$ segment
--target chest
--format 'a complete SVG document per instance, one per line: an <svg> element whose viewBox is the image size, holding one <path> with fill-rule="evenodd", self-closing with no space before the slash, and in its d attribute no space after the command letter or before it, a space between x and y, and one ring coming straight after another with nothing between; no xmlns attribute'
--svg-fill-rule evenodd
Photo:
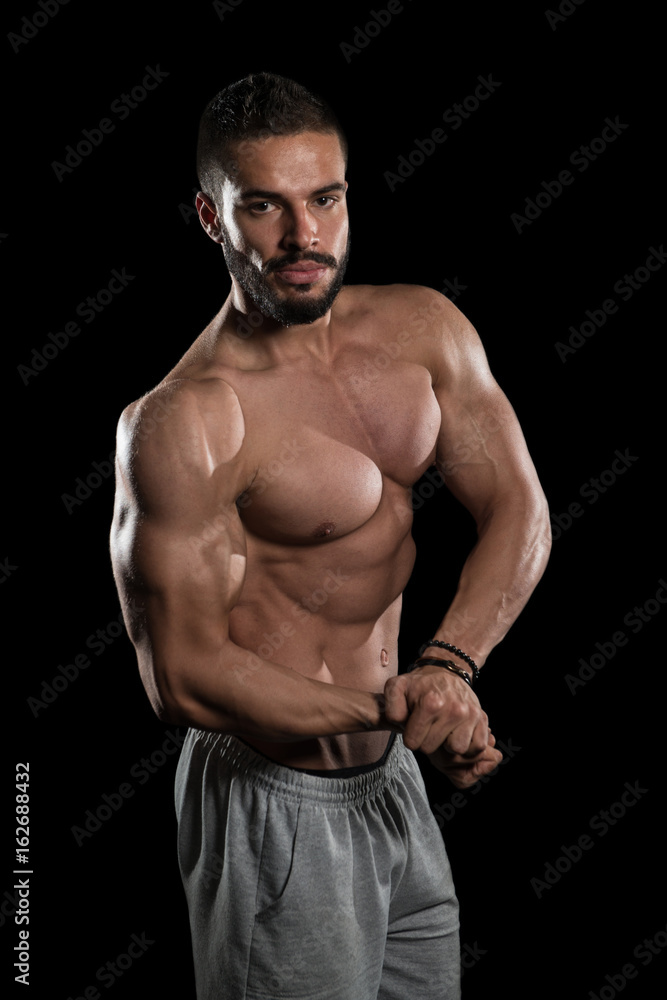
<svg viewBox="0 0 667 1000"><path fill-rule="evenodd" d="M369 521L380 508L389 483L408 490L433 461L441 413L432 391L428 373L421 365L385 363L382 353L375 359L351 360L330 370L253 372L237 388L246 423L246 439L256 471L251 485L239 501L242 520L255 534L281 542L306 544L347 535Z"/></svg>

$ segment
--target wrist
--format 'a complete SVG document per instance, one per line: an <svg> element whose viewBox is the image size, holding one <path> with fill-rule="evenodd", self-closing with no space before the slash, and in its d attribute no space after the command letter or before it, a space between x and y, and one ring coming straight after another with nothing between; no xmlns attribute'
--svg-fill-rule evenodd
<svg viewBox="0 0 667 1000"><path fill-rule="evenodd" d="M425 665L432 660L437 660L439 664L446 662L454 662L455 666L465 671L473 679L473 671L467 664L461 661L453 661L446 652L435 649L428 650L422 655L417 657L410 666L415 667Z"/></svg>
<svg viewBox="0 0 667 1000"><path fill-rule="evenodd" d="M472 690L473 684L473 675L471 671L465 670L463 666L451 660L440 657L421 656L408 668L409 672L423 666L433 665L447 670L458 675Z"/></svg>
<svg viewBox="0 0 667 1000"><path fill-rule="evenodd" d="M475 682L479 679L480 674L479 665L471 655L459 647L452 643L434 638L422 644L419 650L419 658L423 659L425 655L429 657L437 655L441 649L452 655L456 661L455 665L461 667L465 668L467 673L471 676L471 680Z"/></svg>
<svg viewBox="0 0 667 1000"><path fill-rule="evenodd" d="M470 633L462 633L461 628L449 628L442 624L432 636L433 640L444 641L466 652L480 668L484 665L490 653L494 647L484 643L479 635Z"/></svg>
<svg viewBox="0 0 667 1000"><path fill-rule="evenodd" d="M363 698L363 706L361 718L362 722L360 729L367 731L380 731L403 732L403 725L389 719L386 710L386 697L384 693L372 692L358 692Z"/></svg>

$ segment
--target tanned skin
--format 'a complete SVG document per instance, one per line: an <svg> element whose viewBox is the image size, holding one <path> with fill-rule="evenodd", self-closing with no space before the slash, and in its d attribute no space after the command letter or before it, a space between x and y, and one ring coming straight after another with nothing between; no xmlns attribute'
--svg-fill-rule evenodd
<svg viewBox="0 0 667 1000"><path fill-rule="evenodd" d="M284 325L260 310L233 272L261 283L272 301L289 305L320 300L337 277L348 246L345 164L337 136L307 132L239 143L234 175L226 177L215 203L201 192L196 201L203 228L223 247L232 272L232 291L216 316L160 385L124 410L118 430L116 503L111 539L114 572L145 688L155 712L166 722L235 734L273 759L293 767L334 768L369 763L381 757L391 731L401 731L407 748L423 751L461 789L495 768L501 758L477 695L459 676L434 664L398 676L397 644L402 595L413 568L411 488L435 464L450 490L474 517L479 537L461 572L457 593L434 634L423 636L455 643L482 665L524 606L544 570L550 546L548 509L515 414L490 372L478 335L459 310L438 292L420 286L342 286L329 309L313 322ZM456 571L439 557L436 581ZM427 655L457 659L434 647ZM438 528L446 543L448 524Z"/></svg>

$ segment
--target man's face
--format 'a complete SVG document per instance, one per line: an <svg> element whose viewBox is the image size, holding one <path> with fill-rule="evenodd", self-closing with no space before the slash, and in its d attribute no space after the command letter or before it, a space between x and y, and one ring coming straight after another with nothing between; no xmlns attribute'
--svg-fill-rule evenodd
<svg viewBox="0 0 667 1000"><path fill-rule="evenodd" d="M349 230L346 201L345 163L337 135L308 132L292 136L273 136L265 140L245 141L236 145L233 157L238 168L223 182L220 227L224 255L229 272L237 286L237 305L248 311L252 304L244 300L249 297L262 314L285 326L311 323L328 313L342 284L349 253Z"/></svg>

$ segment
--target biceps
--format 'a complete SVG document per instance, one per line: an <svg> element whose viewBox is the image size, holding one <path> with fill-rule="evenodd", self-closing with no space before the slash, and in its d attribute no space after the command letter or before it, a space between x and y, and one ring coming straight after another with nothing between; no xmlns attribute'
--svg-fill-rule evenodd
<svg viewBox="0 0 667 1000"><path fill-rule="evenodd" d="M535 489L536 476L516 414L501 390L497 388L476 399L463 403L456 408L443 408L443 416L436 457L437 466L450 490L467 508L479 522L495 504L523 489Z"/></svg>
<svg viewBox="0 0 667 1000"><path fill-rule="evenodd" d="M131 636L136 645L149 644L153 656L165 647L191 650L218 647L227 638L229 614L239 599L245 576L245 540L236 508L232 507L200 523L179 524L147 519L119 547L122 553L119 559L127 612L131 625Z"/></svg>

